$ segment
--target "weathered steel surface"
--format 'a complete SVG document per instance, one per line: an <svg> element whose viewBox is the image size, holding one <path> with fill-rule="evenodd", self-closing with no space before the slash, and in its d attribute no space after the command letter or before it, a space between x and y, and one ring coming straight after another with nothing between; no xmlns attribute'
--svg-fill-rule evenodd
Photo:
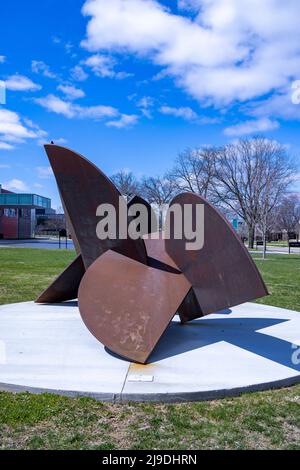
<svg viewBox="0 0 300 470"><path fill-rule="evenodd" d="M144 238L148 259L148 265L154 267L160 267L171 272L177 273L181 273L178 267L172 258L167 254L165 247L165 241L162 232L157 232L151 235L152 238L147 238L147 234Z"/></svg>
<svg viewBox="0 0 300 470"><path fill-rule="evenodd" d="M38 303L56 303L77 298L77 295L80 282L85 272L85 270L80 252L80 248L75 231L70 220L70 218L62 196L60 195L69 230L79 259L69 265L48 287L38 298L35 302ZM150 218L152 208L147 202L138 196L134 196L128 203L128 207L133 204L142 204L146 207Z"/></svg>
<svg viewBox="0 0 300 470"><path fill-rule="evenodd" d="M71 234L77 255L76 259L64 269L64 270L45 290L35 301L37 303L58 303L77 298L79 285L82 278L85 272L85 268L82 259L78 242L75 231L72 225L62 197L61 197L68 228Z"/></svg>
<svg viewBox="0 0 300 470"><path fill-rule="evenodd" d="M123 240L119 238L113 239L99 240L96 233L96 228L100 219L96 214L97 208L102 204L110 204L115 208L116 214L116 228L118 234L119 226L119 198L120 194L111 181L94 165L82 156L66 148L54 145L46 145L45 148L57 182L61 196L65 206L77 239L84 264L86 268L92 264L101 254L110 249L114 250L140 262L146 263L147 258L144 243L142 239L134 240L128 238ZM126 200L121 198L121 205L123 204L126 212Z"/></svg>
<svg viewBox="0 0 300 470"><path fill-rule="evenodd" d="M191 288L189 292L178 309L178 314L182 323L184 323L193 319L202 317L204 315L202 311L196 296L193 288Z"/></svg>
<svg viewBox="0 0 300 470"><path fill-rule="evenodd" d="M162 267L166 270L170 272L181 272L176 264L172 258L167 254L165 247L165 241L163 238L163 234L162 232L156 233L157 239L147 239L145 236L144 239L148 256L148 265L152 267ZM180 317L182 323L186 322L191 318L197 318L203 316L201 309L193 290L191 286L190 290L187 294L178 308L177 312Z"/></svg>
<svg viewBox="0 0 300 470"><path fill-rule="evenodd" d="M82 318L90 332L109 349L124 357L144 364L190 289L191 285L183 275L158 268L149 267L129 258L112 251L108 251L94 262L87 270L82 280L79 290L79 307Z"/></svg>
<svg viewBox="0 0 300 470"><path fill-rule="evenodd" d="M192 193L185 193L175 197L170 206L178 204L183 208L184 204L204 204L204 246L201 250L189 251L185 249L187 240L184 236L180 240L170 239L165 241L166 251L171 257L193 286L193 290L201 309L200 313L194 306L189 312L185 312L182 317L186 321L261 297L268 295L267 289L254 262L248 252L231 226L221 214L205 199ZM170 234L174 233L174 221L171 217Z"/></svg>
<svg viewBox="0 0 300 470"><path fill-rule="evenodd" d="M76 233L70 219L66 206L62 197L60 193L60 197L62 204L65 216L66 222L66 228L68 233L68 230L70 234L77 254L78 256L80 253L80 247L79 243L77 239Z"/></svg>
<svg viewBox="0 0 300 470"><path fill-rule="evenodd" d="M165 247L165 241L163 238L163 232L154 234L159 238L155 239L148 239L144 238L145 243L148 256L148 265L153 267L157 267L161 266L170 272L181 272L176 264L172 258L167 254ZM202 312L196 297L191 286L190 290L187 294L178 308L177 312L179 315L182 323L186 322L191 318L197 318L203 316Z"/></svg>
<svg viewBox="0 0 300 470"><path fill-rule="evenodd" d="M78 255L75 259L51 284L38 298L35 303L57 303L65 301L70 300L76 299L78 295L78 291L81 280L85 272L85 270L81 255Z"/></svg>
<svg viewBox="0 0 300 470"><path fill-rule="evenodd" d="M133 207L133 206L137 204L142 205L146 208L147 214L147 221L146 219L148 229L141 233L141 236L158 231L158 224L157 217L154 210L153 209L149 203L140 196L136 195L132 197L131 197L129 201L128 202L128 207L129 209Z"/></svg>
<svg viewBox="0 0 300 470"><path fill-rule="evenodd" d="M126 213L126 203L111 181L89 161L71 150L53 145L45 147L56 178L72 236L78 256L37 300L37 302L58 302L78 297L80 312L85 323L94 336L114 352L133 361L145 363L177 310L183 322L266 295L267 289L251 257L231 226L216 209L203 198L190 193L177 196L170 205L177 204L182 208L189 203L195 209L197 204L204 204L204 248L190 251L185 248L188 241L184 236L180 240L171 235L175 231L173 218L170 225L171 238L164 240L162 233L157 233L155 238L148 239L144 228L138 240L118 237L119 225L120 203ZM110 204L116 215L116 238L110 236L104 240L98 240L96 228L100 218L95 214L100 204ZM153 210L140 196L134 196L127 205L142 204L146 207L149 225ZM125 217L125 231L135 217Z"/></svg>

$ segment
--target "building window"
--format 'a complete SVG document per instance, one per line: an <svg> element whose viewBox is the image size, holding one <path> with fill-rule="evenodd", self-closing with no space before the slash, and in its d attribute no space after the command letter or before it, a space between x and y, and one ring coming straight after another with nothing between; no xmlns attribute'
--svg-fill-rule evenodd
<svg viewBox="0 0 300 470"><path fill-rule="evenodd" d="M16 216L16 209L6 208L4 210L4 216L11 218L17 217Z"/></svg>
<svg viewBox="0 0 300 470"><path fill-rule="evenodd" d="M19 209L19 217L22 218L30 218L31 216L31 210L29 209Z"/></svg>

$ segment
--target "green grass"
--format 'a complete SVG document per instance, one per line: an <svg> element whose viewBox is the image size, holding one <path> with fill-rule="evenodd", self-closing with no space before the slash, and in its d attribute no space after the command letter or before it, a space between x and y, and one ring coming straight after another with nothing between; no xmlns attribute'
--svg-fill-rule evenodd
<svg viewBox="0 0 300 470"><path fill-rule="evenodd" d="M64 268L74 259L76 253L72 250L47 250L33 249L11 248L0 248L0 304L34 300Z"/></svg>
<svg viewBox="0 0 300 470"><path fill-rule="evenodd" d="M179 404L115 404L101 403L85 398L68 398L45 394L39 395L0 393L0 449L255 449L300 449L300 385L293 388L260 393L245 394L240 397L216 401Z"/></svg>
<svg viewBox="0 0 300 470"><path fill-rule="evenodd" d="M206 449L300 449L300 385L285 389L248 394L236 398L207 402L176 404L107 404L84 398L69 398L46 394L40 395L0 393L0 449ZM0 303L16 302L34 299L48 284L75 256L74 252L24 249L0 248ZM271 295L257 302L289 308L300 311L300 257L296 255L268 255L266 260L256 260L270 291Z"/></svg>
<svg viewBox="0 0 300 470"><path fill-rule="evenodd" d="M267 285L270 295L270 296L258 300L257 302L295 310L300 312L300 255L267 255L266 259L264 260L255 255L253 257Z"/></svg>
<svg viewBox="0 0 300 470"><path fill-rule="evenodd" d="M0 248L0 304L27 301L32 300L38 296L48 285L72 260L75 256L75 252L71 250L48 250L13 248ZM300 311L300 255L267 255L266 260L262 260L260 254L256 253L253 256L268 286L271 296L265 298L258 301L258 302L296 310Z"/></svg>

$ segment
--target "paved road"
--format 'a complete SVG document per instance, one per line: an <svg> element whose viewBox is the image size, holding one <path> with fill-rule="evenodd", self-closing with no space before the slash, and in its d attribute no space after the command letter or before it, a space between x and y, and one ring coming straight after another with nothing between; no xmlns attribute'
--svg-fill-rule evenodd
<svg viewBox="0 0 300 470"><path fill-rule="evenodd" d="M59 245L58 240L47 238L41 239L17 240L0 240L0 248L4 247L23 248L49 249L59 249ZM67 245L67 249L74 249L73 241L68 240ZM66 245L65 240L61 242L61 249L66 249Z"/></svg>
<svg viewBox="0 0 300 470"><path fill-rule="evenodd" d="M267 253L270 254L289 254L289 251L288 247L283 247L267 246ZM296 254L300 255L300 249L298 248L291 248L291 254ZM261 254L262 252L263 251L261 246L259 246L258 249L254 250L251 250L251 253L254 253Z"/></svg>
<svg viewBox="0 0 300 470"><path fill-rule="evenodd" d="M50 249L59 249L59 245L58 240L51 238L39 238L41 239L17 240L0 240L0 248L4 247L25 248ZM288 254L288 247L280 247L268 246L267 254ZM260 247L256 250L250 250L251 253L261 255L262 253L262 247ZM300 248L292 248L291 253L300 255ZM74 249L73 241L68 240L67 249ZM65 241L61 241L61 249L66 249Z"/></svg>

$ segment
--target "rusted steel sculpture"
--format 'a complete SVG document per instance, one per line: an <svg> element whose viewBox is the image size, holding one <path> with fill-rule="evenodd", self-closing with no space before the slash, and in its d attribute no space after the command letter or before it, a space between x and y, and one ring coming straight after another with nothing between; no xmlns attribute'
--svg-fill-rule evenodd
<svg viewBox="0 0 300 470"><path fill-rule="evenodd" d="M36 300L41 303L56 303L77 298L82 319L92 334L111 351L136 362L145 363L176 312L184 322L267 295L267 289L250 255L230 225L216 209L203 198L188 192L177 196L170 205L170 212L175 206L184 207L187 203L193 208L200 204L204 206L204 246L196 250L187 251L185 235L178 240L175 236L174 218L169 217L169 237L165 238L162 233L157 233L155 238L149 238L145 232L137 239L118 237L101 240L97 237L96 228L99 219L97 209L100 205L109 204L114 207L118 216L125 202L114 185L96 166L80 155L68 149L54 145L46 145L45 148L57 182L77 254L76 258L65 270ZM153 218L152 207L139 196L134 196L128 203L128 209L138 202L146 207L149 221ZM129 211L126 222L127 228L132 218Z"/></svg>

